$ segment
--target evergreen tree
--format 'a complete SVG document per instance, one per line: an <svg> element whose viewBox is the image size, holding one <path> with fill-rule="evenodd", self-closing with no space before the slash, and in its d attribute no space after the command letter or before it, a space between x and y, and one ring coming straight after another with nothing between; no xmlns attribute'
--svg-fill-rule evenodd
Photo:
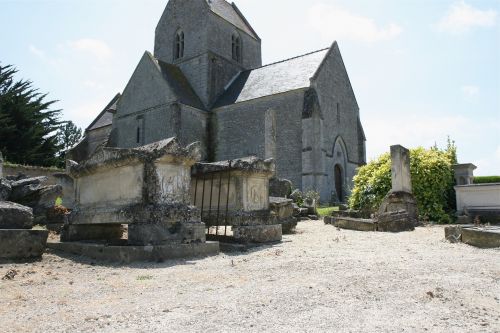
<svg viewBox="0 0 500 333"><path fill-rule="evenodd" d="M32 82L23 80L18 81L13 78L17 71L12 65L2 66L0 63L0 147L5 159L13 163L43 166L52 166L58 164L59 160L58 153L61 148L57 132L61 124L59 120L61 110L51 110L51 106L57 101L45 101L47 95L40 93L32 86Z"/></svg>
<svg viewBox="0 0 500 333"><path fill-rule="evenodd" d="M77 144L81 140L82 136L82 130L78 127L71 121L67 121L60 127L59 132L59 140L61 147L63 153Z"/></svg>

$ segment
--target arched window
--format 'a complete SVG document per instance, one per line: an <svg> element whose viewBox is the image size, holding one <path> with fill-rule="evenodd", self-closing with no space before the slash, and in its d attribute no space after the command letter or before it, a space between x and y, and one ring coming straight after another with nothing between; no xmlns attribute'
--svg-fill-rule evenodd
<svg viewBox="0 0 500 333"><path fill-rule="evenodd" d="M174 60L180 59L183 58L184 54L184 48L185 44L184 37L184 33L182 30L178 30L175 37L175 47Z"/></svg>
<svg viewBox="0 0 500 333"><path fill-rule="evenodd" d="M242 46L241 48L241 40L239 35L237 34L233 34L232 37L232 59L238 62L241 62L242 58L241 53Z"/></svg>

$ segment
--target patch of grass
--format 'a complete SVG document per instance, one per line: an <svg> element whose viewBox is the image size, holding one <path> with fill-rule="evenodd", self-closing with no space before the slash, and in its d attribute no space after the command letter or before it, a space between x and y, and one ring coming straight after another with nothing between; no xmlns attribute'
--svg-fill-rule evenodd
<svg viewBox="0 0 500 333"><path fill-rule="evenodd" d="M153 278L153 276L149 275L142 275L140 276L139 276L135 279L138 281L145 281L152 280Z"/></svg>
<svg viewBox="0 0 500 333"><path fill-rule="evenodd" d="M340 209L340 208L336 206L334 207L324 207L318 208L318 215L319 213L320 217L323 217L331 215L331 213L335 211L339 211Z"/></svg>
<svg viewBox="0 0 500 333"><path fill-rule="evenodd" d="M500 183L500 176L481 176L479 177L474 177L474 184L487 184L496 183Z"/></svg>

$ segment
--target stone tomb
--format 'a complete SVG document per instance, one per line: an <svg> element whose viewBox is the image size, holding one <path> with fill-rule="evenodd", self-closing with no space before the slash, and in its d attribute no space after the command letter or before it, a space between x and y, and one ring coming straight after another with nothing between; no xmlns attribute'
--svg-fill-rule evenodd
<svg viewBox="0 0 500 333"><path fill-rule="evenodd" d="M232 239L245 243L261 243L281 241L282 237L282 226L278 223L275 215L271 213L269 201L269 179L274 175L275 165L273 160L262 160L255 157L250 157L242 159L212 163L197 163L192 170L191 193L192 203L202 211L202 220L209 228L209 233L214 231L215 236L228 236L228 226L232 231Z"/></svg>
<svg viewBox="0 0 500 333"><path fill-rule="evenodd" d="M190 193L191 167L200 157L199 144L193 144L186 148L180 146L175 137L135 149L100 148L90 159L80 164L74 164L68 168L70 175L74 180L75 192L75 207L61 235L61 242L102 241L115 246L123 245L128 247L111 249L107 248L109 259L119 257L126 261L139 259L146 260L170 259L169 252L176 258L183 255L214 254L218 253L218 243L206 243L205 226L201 221L199 210L190 205ZM85 248L80 245L65 246L58 244L50 247L66 249L75 252L98 253L90 245ZM135 251L143 251L143 256L137 255ZM123 232L128 229L125 237ZM131 251L135 254L130 256Z"/></svg>
<svg viewBox="0 0 500 333"><path fill-rule="evenodd" d="M412 193L412 189L410 169L410 154L409 150L399 145L391 146L391 161L392 189L384 199L380 208L374 219L362 219L351 217L347 214L335 214L336 216L325 218L325 223L334 225L339 228L362 231L396 232L413 231L418 222L418 212L417 203Z"/></svg>
<svg viewBox="0 0 500 333"><path fill-rule="evenodd" d="M496 248L500 247L500 227L496 226L484 226L466 225L461 226L450 226L445 228L445 237L449 242L455 243L462 242L469 245L481 248Z"/></svg>

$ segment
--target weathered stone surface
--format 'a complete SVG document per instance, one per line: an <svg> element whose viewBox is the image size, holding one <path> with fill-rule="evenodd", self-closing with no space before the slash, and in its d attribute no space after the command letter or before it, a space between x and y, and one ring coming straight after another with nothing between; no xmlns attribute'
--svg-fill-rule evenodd
<svg viewBox="0 0 500 333"><path fill-rule="evenodd" d="M281 197L286 198L290 197L290 196L292 192L292 188L293 184L290 180L276 178L272 178L271 180L270 178L269 188L269 192L270 196L275 197Z"/></svg>
<svg viewBox="0 0 500 333"><path fill-rule="evenodd" d="M413 231L416 223L416 220L409 216L409 214L405 211L398 211L394 212L389 212L377 215L378 231L385 232L394 232Z"/></svg>
<svg viewBox="0 0 500 333"><path fill-rule="evenodd" d="M4 178L0 178L0 201L5 201L9 200L10 195L12 191L12 188L9 181L6 181L8 180Z"/></svg>
<svg viewBox="0 0 500 333"><path fill-rule="evenodd" d="M445 238L452 243L460 243L462 240L462 226L449 226L445 228Z"/></svg>
<svg viewBox="0 0 500 333"><path fill-rule="evenodd" d="M169 228L160 224L136 224L138 223L129 225L128 234L128 244L137 246L146 245L179 244L201 243L206 241L205 228L205 224L201 223L179 223Z"/></svg>
<svg viewBox="0 0 500 333"><path fill-rule="evenodd" d="M283 234L287 234L293 232L293 231L297 225L297 220L294 216L294 205L292 200L279 197L270 197L270 208L272 213L276 215L277 222L282 225L282 230Z"/></svg>
<svg viewBox="0 0 500 333"><path fill-rule="evenodd" d="M491 227L487 228L462 228L462 242L476 247L483 248L496 248L500 247L500 227Z"/></svg>
<svg viewBox="0 0 500 333"><path fill-rule="evenodd" d="M48 178L43 176L41 177L27 178L14 181L11 184L12 189L11 198L12 201L17 201L29 196L36 192L42 188L42 184L48 180Z"/></svg>
<svg viewBox="0 0 500 333"><path fill-rule="evenodd" d="M47 186L43 188L31 197L32 199L26 204L33 208L34 215L44 215L48 209L52 208L55 206L57 198L61 198L63 194L61 185L55 185L51 186Z"/></svg>
<svg viewBox="0 0 500 333"><path fill-rule="evenodd" d="M0 202L0 229L31 229L33 226L33 214L31 208L14 203L5 201Z"/></svg>
<svg viewBox="0 0 500 333"><path fill-rule="evenodd" d="M377 225L375 220L369 219L357 219L345 217L337 217L333 219L333 224L337 227L343 229L361 231L377 231ZM329 222L332 223L331 219Z"/></svg>
<svg viewBox="0 0 500 333"><path fill-rule="evenodd" d="M120 239L123 235L124 231L121 225L114 224L108 225L104 224L100 225L76 225L68 224L63 227L61 234L61 241L64 242L87 241L94 241L99 240L106 241L111 241Z"/></svg>
<svg viewBox="0 0 500 333"><path fill-rule="evenodd" d="M49 232L46 230L26 230L11 229L7 230L0 230L0 259L15 260L37 258L41 257L45 249Z"/></svg>
<svg viewBox="0 0 500 333"><path fill-rule="evenodd" d="M392 192L401 192L412 193L412 187L410 169L410 154L409 150L399 145L394 145L396 146L391 146L391 164L392 186Z"/></svg>
<svg viewBox="0 0 500 333"><path fill-rule="evenodd" d="M406 211L410 220L414 221L415 225L419 224L418 223L418 210L417 203L413 194L406 192L390 192L384 199L378 213L380 215L387 213L393 212Z"/></svg>
<svg viewBox="0 0 500 333"><path fill-rule="evenodd" d="M4 163L2 154L0 151L0 178L4 177L3 176L3 161Z"/></svg>
<svg viewBox="0 0 500 333"><path fill-rule="evenodd" d="M94 259L107 262L131 263L136 262L157 262L169 260L210 256L219 254L219 242L214 242L183 244L170 244L158 246L109 246L101 244L97 244L77 242L62 243L54 242L48 242L47 247L51 249L88 257Z"/></svg>
<svg viewBox="0 0 500 333"><path fill-rule="evenodd" d="M264 243L277 242L282 240L282 225L262 225L260 226L245 226L233 227L233 237L237 240L241 242L260 243Z"/></svg>

